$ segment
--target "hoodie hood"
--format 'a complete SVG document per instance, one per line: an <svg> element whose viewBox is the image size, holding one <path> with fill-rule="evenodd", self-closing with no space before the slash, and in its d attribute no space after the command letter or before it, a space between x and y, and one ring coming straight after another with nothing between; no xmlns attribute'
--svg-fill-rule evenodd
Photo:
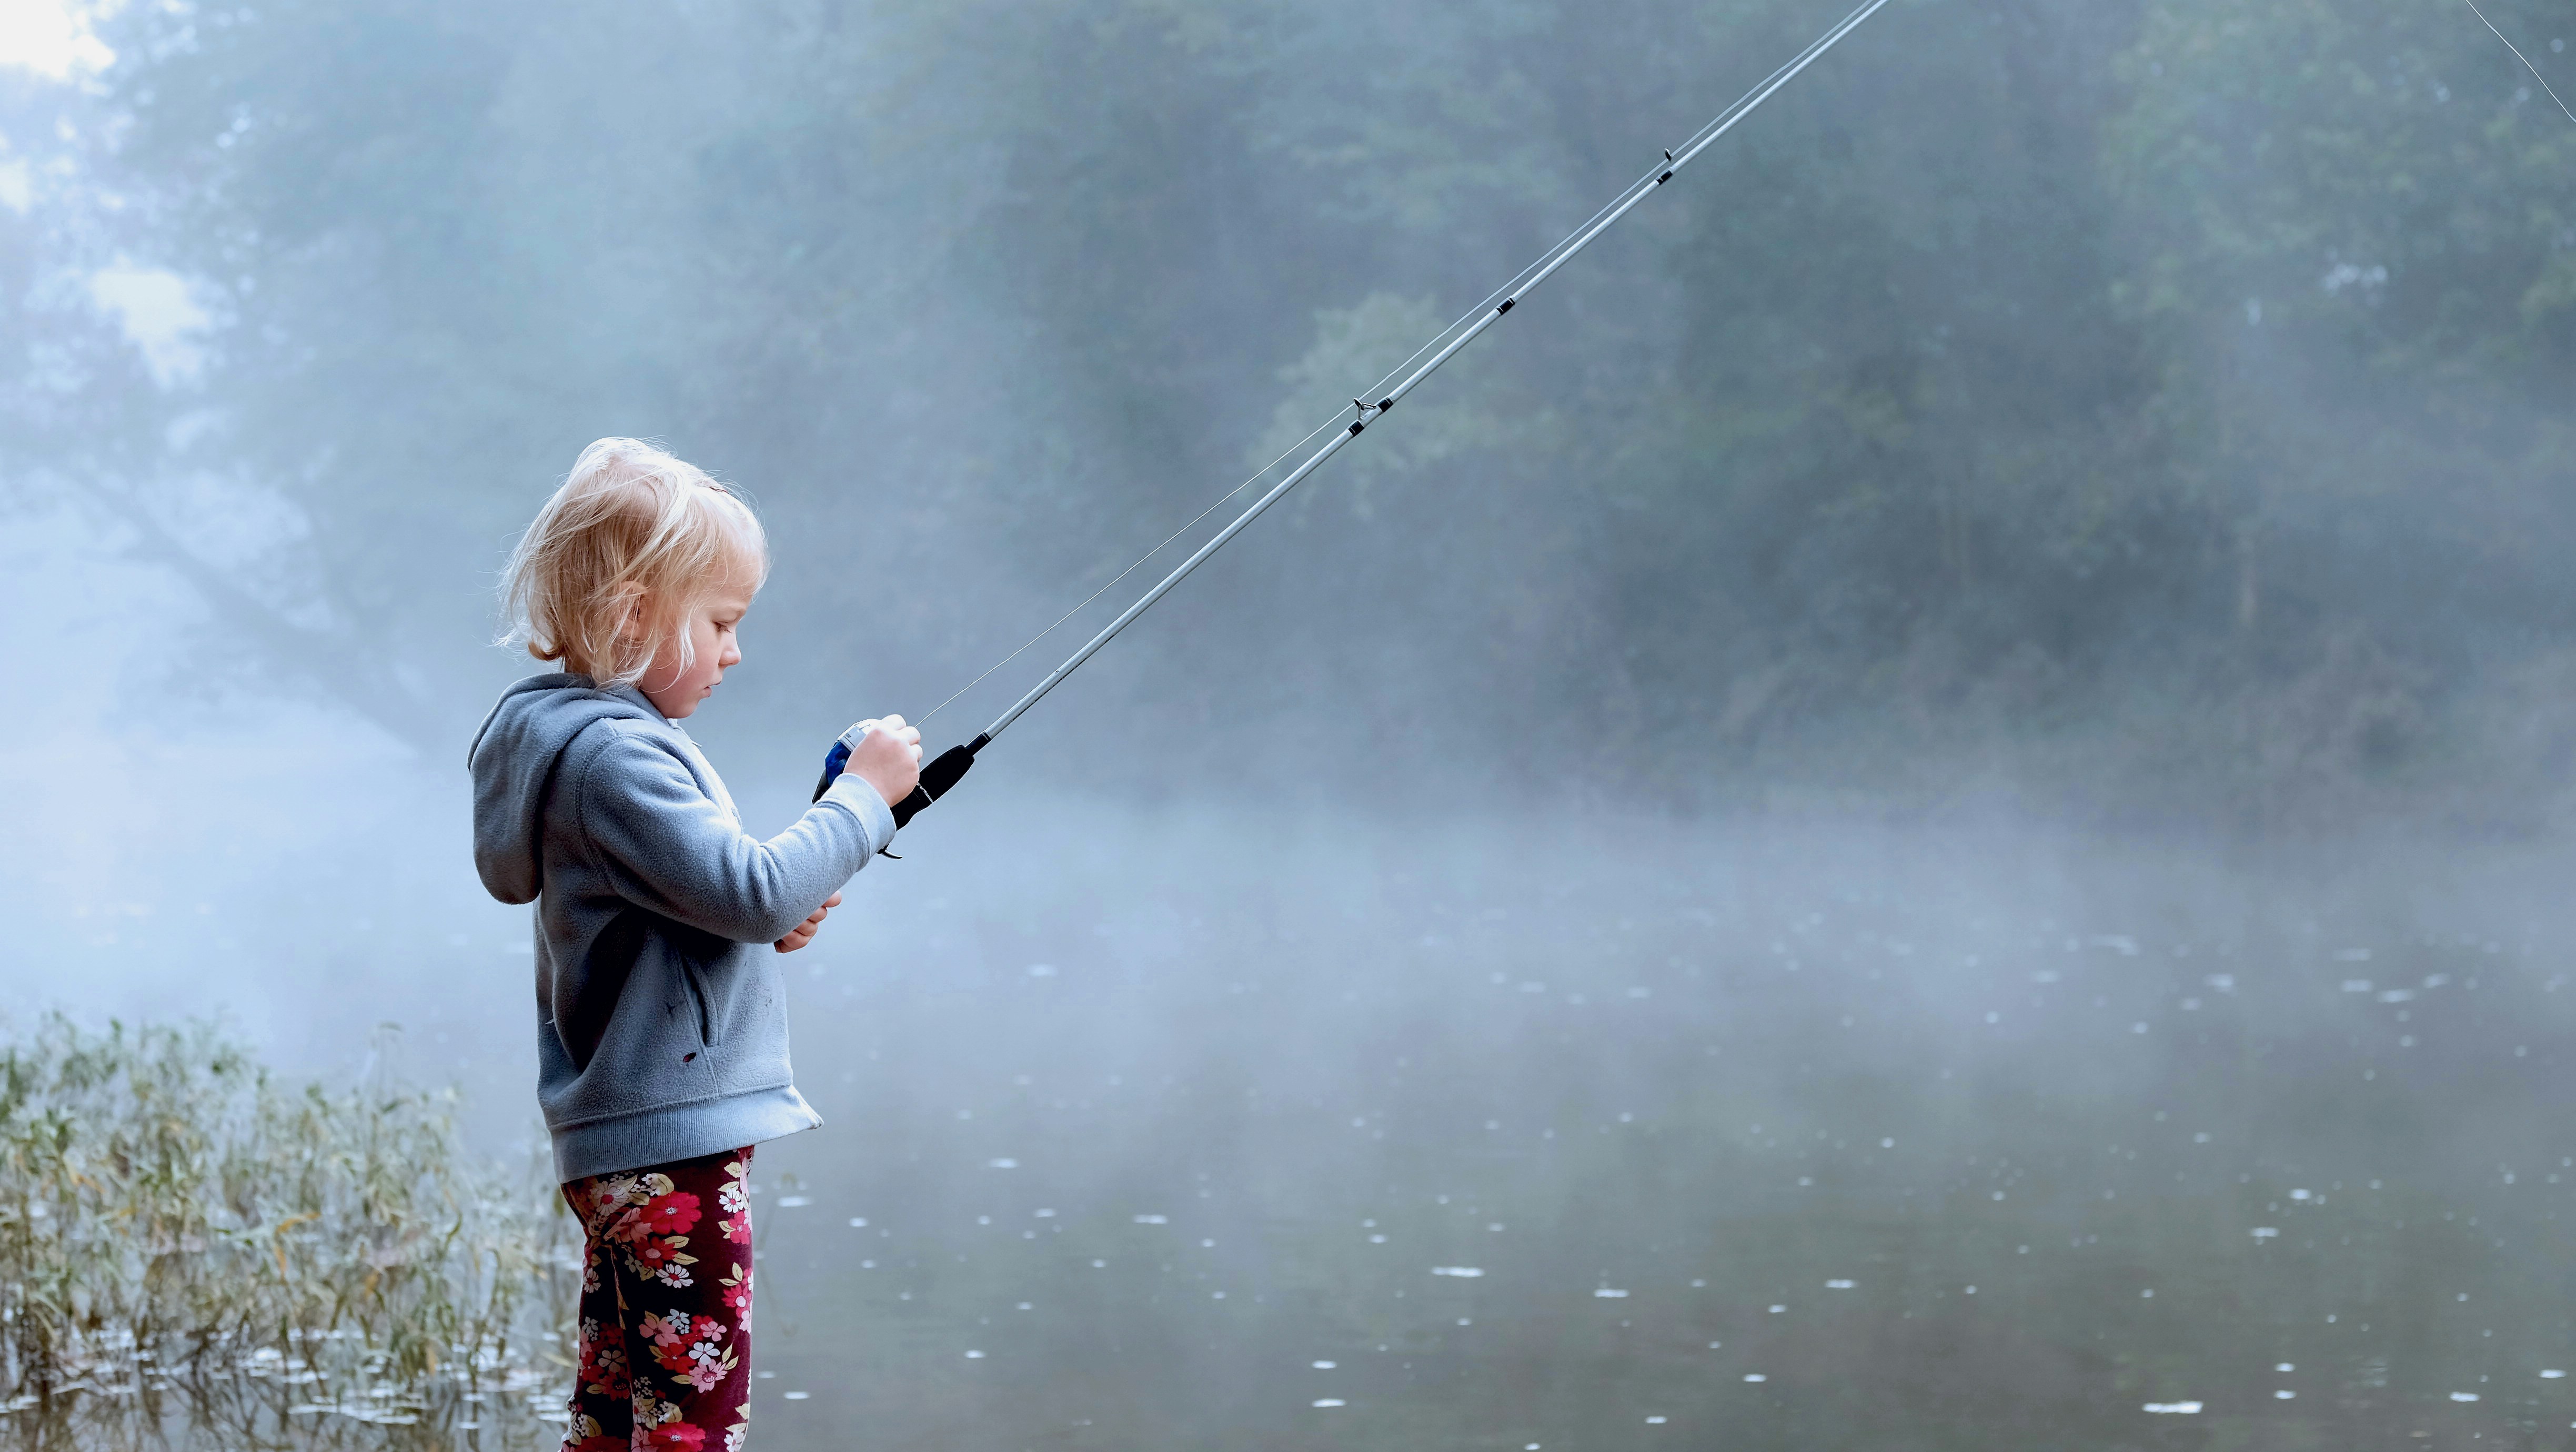
<svg viewBox="0 0 2576 1452"><path fill-rule="evenodd" d="M496 899L516 905L534 901L540 893L541 811L559 758L581 731L604 719L629 719L661 724L665 720L634 687L599 688L585 675L549 672L510 685L479 728L467 760L474 785L473 817L475 862L483 884Z"/></svg>

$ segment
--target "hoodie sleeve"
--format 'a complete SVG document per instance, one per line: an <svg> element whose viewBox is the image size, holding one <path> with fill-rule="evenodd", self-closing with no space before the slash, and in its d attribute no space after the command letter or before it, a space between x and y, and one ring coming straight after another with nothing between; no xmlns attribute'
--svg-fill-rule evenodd
<svg viewBox="0 0 2576 1452"><path fill-rule="evenodd" d="M621 731L583 766L577 787L578 819L590 851L622 897L668 917L736 942L774 942L804 920L890 840L895 829L891 810L866 782L846 775L784 832L764 842L740 830L731 816L701 790L685 764L654 742Z"/></svg>

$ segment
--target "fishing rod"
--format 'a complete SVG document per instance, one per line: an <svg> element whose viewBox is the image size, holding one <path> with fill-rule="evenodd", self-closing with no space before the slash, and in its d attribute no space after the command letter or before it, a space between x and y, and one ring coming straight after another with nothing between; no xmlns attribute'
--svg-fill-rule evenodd
<svg viewBox="0 0 2576 1452"><path fill-rule="evenodd" d="M1334 430L1330 438L966 744L953 746L921 768L917 787L891 809L898 827L941 798L969 772L979 752L1215 553L1389 410L1649 195L1667 185L1682 168L1889 1L1868 0L1725 109L1680 146L1663 150L1661 160L1610 202L1376 384L1351 400L1349 422L1344 427L1339 413L1200 514L1201 520L1326 428ZM828 753L814 796L818 800L846 765L849 743L837 741ZM1177 532L1109 582L1113 586L1179 536ZM985 672L987 676L1055 629L1054 625ZM1402 382L1386 388L1401 373Z"/></svg>

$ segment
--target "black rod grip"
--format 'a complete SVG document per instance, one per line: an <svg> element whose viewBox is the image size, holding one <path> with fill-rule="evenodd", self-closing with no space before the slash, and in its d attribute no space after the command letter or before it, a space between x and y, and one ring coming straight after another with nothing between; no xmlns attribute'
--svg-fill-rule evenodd
<svg viewBox="0 0 2576 1452"><path fill-rule="evenodd" d="M905 825L921 810L933 804L936 799L921 785L917 783L913 790L905 797L892 805L891 809L895 823L899 829Z"/></svg>
<svg viewBox="0 0 2576 1452"><path fill-rule="evenodd" d="M974 763L974 749L964 745L952 747L922 767L915 789L892 808L897 827L902 826L953 788L967 773Z"/></svg>

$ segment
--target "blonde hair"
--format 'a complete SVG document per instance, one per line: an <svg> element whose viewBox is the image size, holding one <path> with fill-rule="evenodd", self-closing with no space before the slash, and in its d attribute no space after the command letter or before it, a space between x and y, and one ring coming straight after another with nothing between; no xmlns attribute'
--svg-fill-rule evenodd
<svg viewBox="0 0 2576 1452"><path fill-rule="evenodd" d="M632 685L641 678L663 641L678 640L683 670L694 664L694 644L685 624L692 610L716 589L747 578L756 591L770 567L765 534L746 501L702 471L647 441L612 436L591 443L515 545L500 588L509 625L500 643L521 644L537 660L556 661L604 686ZM640 601L640 631L627 624Z"/></svg>

